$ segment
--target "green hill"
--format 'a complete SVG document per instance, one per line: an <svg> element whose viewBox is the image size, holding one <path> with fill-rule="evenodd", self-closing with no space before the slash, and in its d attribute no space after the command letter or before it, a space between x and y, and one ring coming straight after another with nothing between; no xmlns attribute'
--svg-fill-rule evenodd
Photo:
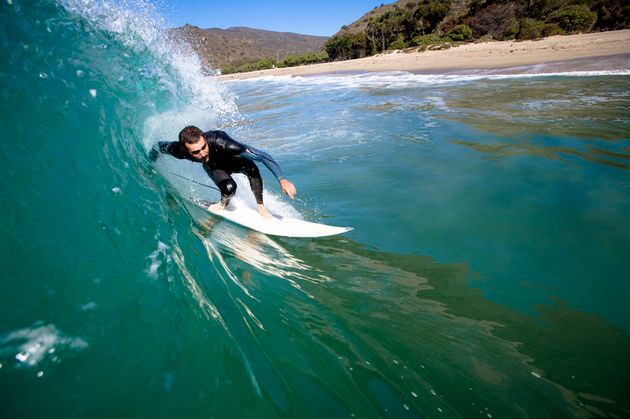
<svg viewBox="0 0 630 419"><path fill-rule="evenodd" d="M626 0L521 0L513 1L491 0L400 0L394 3L376 7L354 22L345 26L327 42L325 48L331 60L366 57L389 49L400 49L408 47L428 48L463 41L473 41L479 39L535 39L552 35L630 28L630 3Z"/></svg>

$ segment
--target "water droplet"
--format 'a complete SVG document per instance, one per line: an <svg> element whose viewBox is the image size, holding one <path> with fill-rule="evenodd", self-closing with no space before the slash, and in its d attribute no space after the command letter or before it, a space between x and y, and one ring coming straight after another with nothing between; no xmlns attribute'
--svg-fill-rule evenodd
<svg viewBox="0 0 630 419"><path fill-rule="evenodd" d="M397 365L400 363L398 361L394 359L393 362Z"/></svg>
<svg viewBox="0 0 630 419"><path fill-rule="evenodd" d="M431 389L430 392L432 395L437 396L437 394L434 389Z"/></svg>
<svg viewBox="0 0 630 419"><path fill-rule="evenodd" d="M418 397L417 393L416 393L412 391L411 394L414 398L417 398Z"/></svg>
<svg viewBox="0 0 630 419"><path fill-rule="evenodd" d="M10 5L14 4L13 3L13 0L7 0L7 4Z"/></svg>
<svg viewBox="0 0 630 419"><path fill-rule="evenodd" d="M112 187L112 192L116 193L120 193L121 191L122 190L118 187L114 187L113 189Z"/></svg>
<svg viewBox="0 0 630 419"><path fill-rule="evenodd" d="M37 377L40 378L44 375L44 372L43 371L40 371L37 373Z"/></svg>
<svg viewBox="0 0 630 419"><path fill-rule="evenodd" d="M92 97L95 98L97 94L97 90L95 89L90 89L89 92Z"/></svg>
<svg viewBox="0 0 630 419"><path fill-rule="evenodd" d="M76 73L77 77L82 77L84 74L83 70L77 70Z"/></svg>
<svg viewBox="0 0 630 419"><path fill-rule="evenodd" d="M532 371L531 373L534 377L539 378L541 378L541 375L539 373Z"/></svg>
<svg viewBox="0 0 630 419"><path fill-rule="evenodd" d="M406 410L410 410L409 406L407 404L403 404L404 409Z"/></svg>
<svg viewBox="0 0 630 419"><path fill-rule="evenodd" d="M29 355L25 353L19 352L21 353L16 354L15 358L19 361L22 362L26 361L28 359Z"/></svg>
<svg viewBox="0 0 630 419"><path fill-rule="evenodd" d="M39 78L45 79L49 76L45 73L39 73Z"/></svg>
<svg viewBox="0 0 630 419"><path fill-rule="evenodd" d="M437 410L441 413L443 413L442 409L438 407Z"/></svg>

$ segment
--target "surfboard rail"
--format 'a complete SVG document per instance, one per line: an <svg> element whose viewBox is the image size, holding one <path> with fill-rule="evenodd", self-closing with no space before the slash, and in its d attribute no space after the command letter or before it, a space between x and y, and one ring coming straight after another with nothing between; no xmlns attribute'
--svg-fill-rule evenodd
<svg viewBox="0 0 630 419"><path fill-rule="evenodd" d="M263 218L256 209L248 207L243 207L235 208L230 206L220 211L211 211L207 208L213 203L205 200L193 200L192 202L197 206L204 209L206 212L247 228L269 235L274 236L298 238L313 238L326 237L345 233L354 229L351 227L343 227L311 222L294 218L284 217L272 213L272 219L268 220Z"/></svg>

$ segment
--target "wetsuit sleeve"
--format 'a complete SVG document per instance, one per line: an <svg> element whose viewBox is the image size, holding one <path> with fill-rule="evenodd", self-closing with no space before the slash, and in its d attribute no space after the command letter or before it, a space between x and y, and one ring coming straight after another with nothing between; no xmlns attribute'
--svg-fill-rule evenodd
<svg viewBox="0 0 630 419"><path fill-rule="evenodd" d="M149 156L152 161L156 161L160 153L165 154L169 154L174 157L180 159L187 159L188 155L186 151L179 142L174 142L160 141L157 145L153 147L149 154Z"/></svg>
<svg viewBox="0 0 630 419"><path fill-rule="evenodd" d="M245 146L245 151L239 154L243 157L247 159L262 162L274 175L278 181L285 179L285 177L282 170L278 164L273 158L272 156L265 152L249 146Z"/></svg>
<svg viewBox="0 0 630 419"><path fill-rule="evenodd" d="M268 153L240 143L232 139L229 135L222 131L216 131L216 143L222 150L225 155L239 156L248 160L262 162L274 175L278 181L279 181L285 178L282 170L276 161Z"/></svg>

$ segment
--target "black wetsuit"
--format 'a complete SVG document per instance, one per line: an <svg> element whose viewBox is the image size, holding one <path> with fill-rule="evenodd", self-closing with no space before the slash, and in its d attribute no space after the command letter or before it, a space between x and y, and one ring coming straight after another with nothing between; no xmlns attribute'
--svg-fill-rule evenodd
<svg viewBox="0 0 630 419"><path fill-rule="evenodd" d="M203 168L220 190L221 194L221 203L226 206L236 191L236 183L230 175L234 173L243 173L248 177L252 191L258 204L263 204L262 192L263 186L259 170L254 161L260 161L270 170L279 181L285 178L282 171L276 162L269 154L238 142L222 131L208 131L203 134L209 148L209 156L207 161L201 162L191 157L185 146L178 142L166 142L162 141L158 143L159 152L169 154L178 159L185 159L203 164ZM158 151L154 148L150 154L152 160L158 159Z"/></svg>

